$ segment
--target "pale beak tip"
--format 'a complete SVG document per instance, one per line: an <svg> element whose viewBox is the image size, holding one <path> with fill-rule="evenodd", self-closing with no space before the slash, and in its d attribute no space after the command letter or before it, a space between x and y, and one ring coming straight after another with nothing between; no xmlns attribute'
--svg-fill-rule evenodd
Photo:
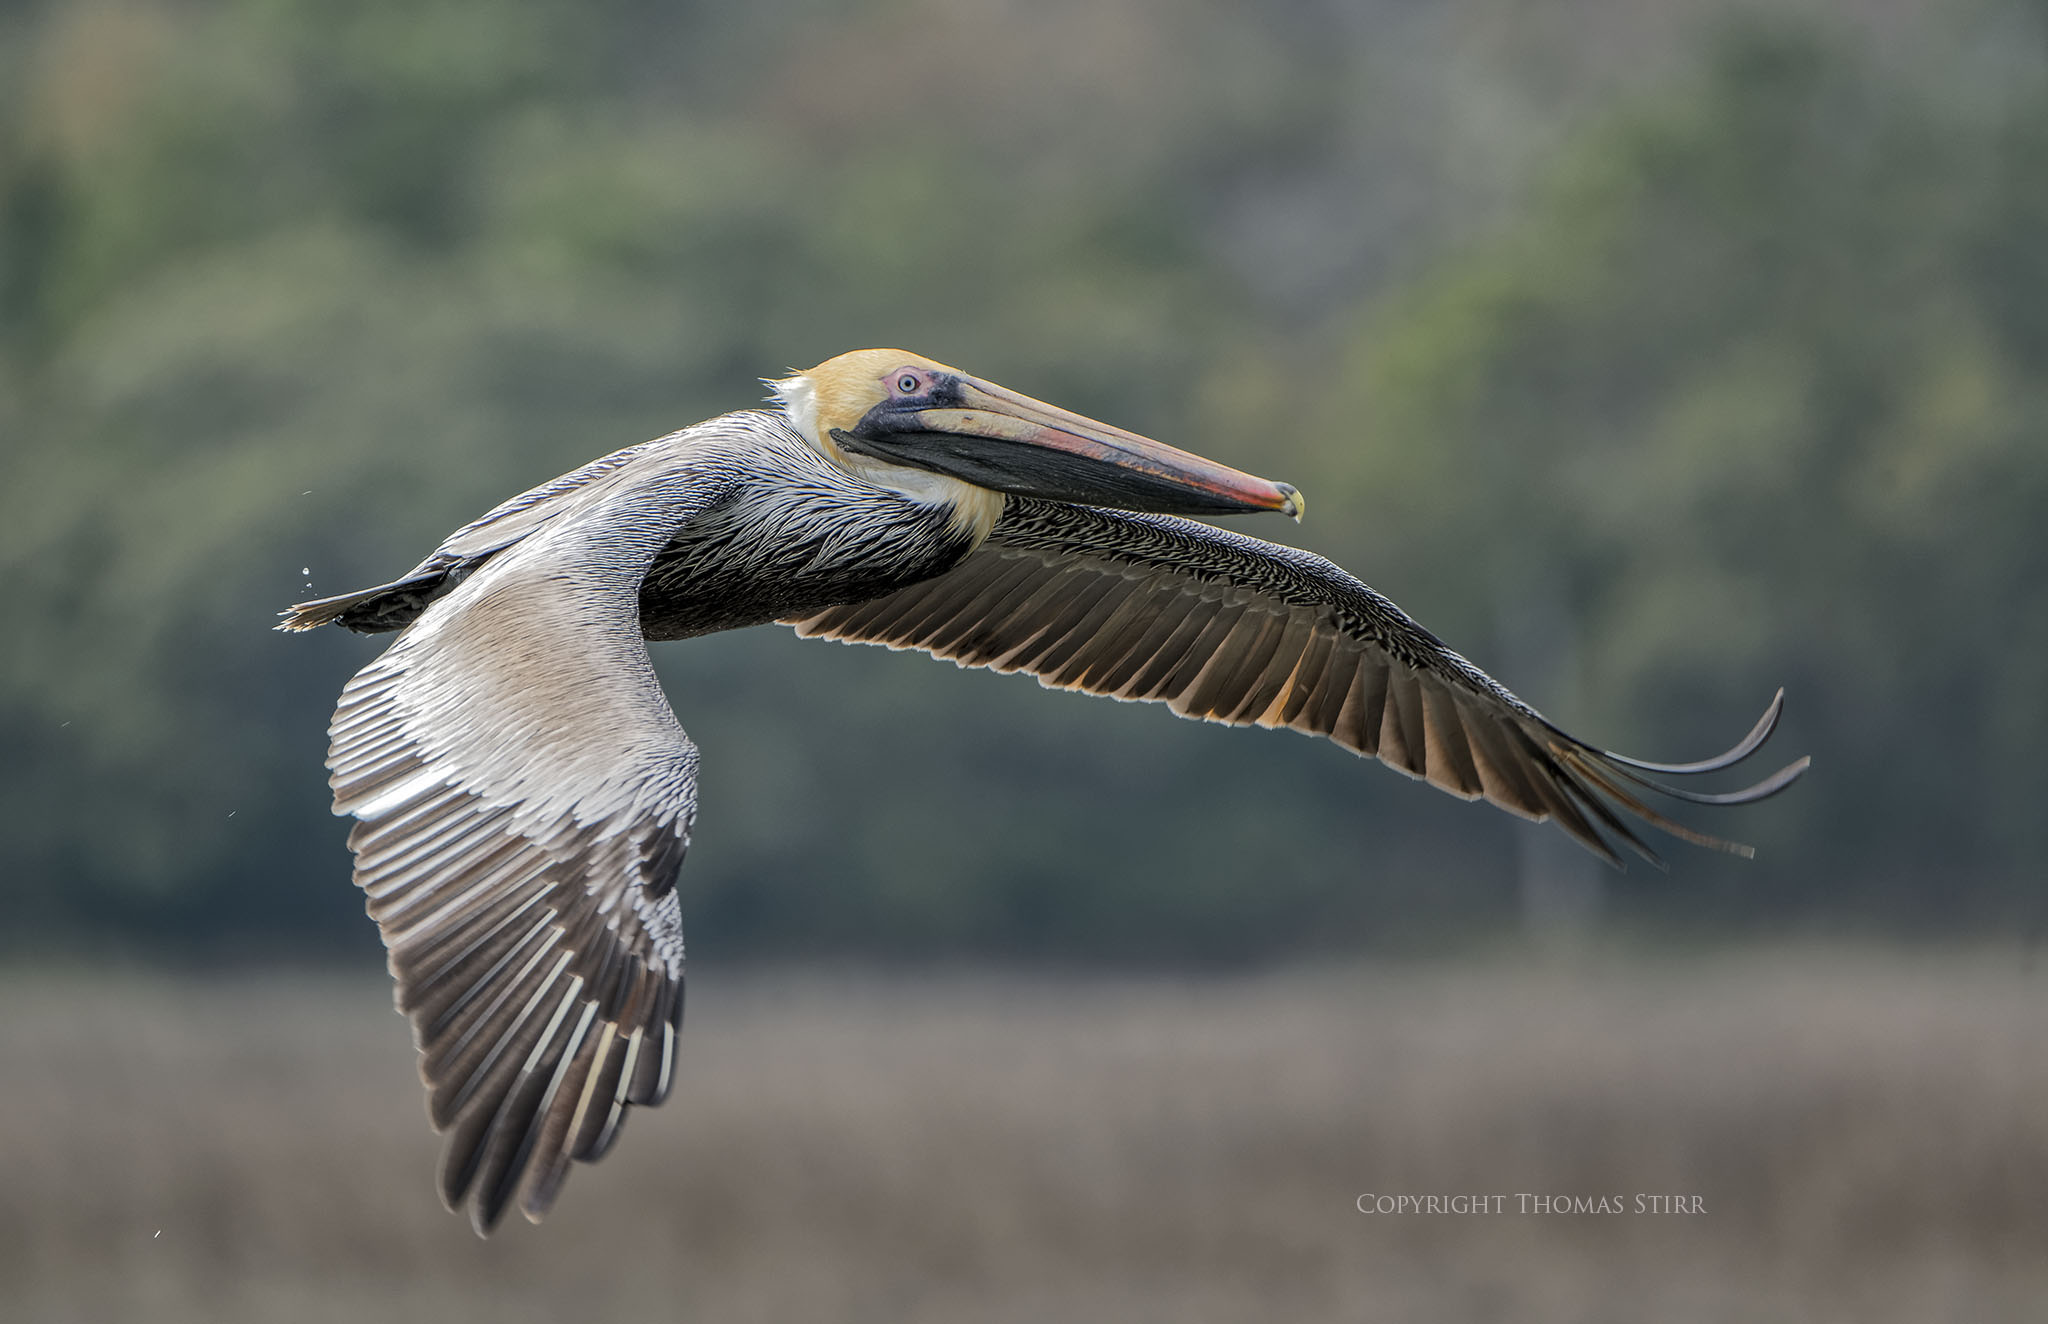
<svg viewBox="0 0 2048 1324"><path fill-rule="evenodd" d="M1289 516L1298 523L1302 521L1305 511L1305 500L1297 488L1285 483L1274 484L1281 492L1285 499L1279 513Z"/></svg>

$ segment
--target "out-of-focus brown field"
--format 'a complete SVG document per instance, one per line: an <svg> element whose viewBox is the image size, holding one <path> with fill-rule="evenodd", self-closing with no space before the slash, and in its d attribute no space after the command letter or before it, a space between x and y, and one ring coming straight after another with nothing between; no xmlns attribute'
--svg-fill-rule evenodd
<svg viewBox="0 0 2048 1324"><path fill-rule="evenodd" d="M483 1243L432 1194L434 1158L406 1032L378 978L242 977L213 982L21 972L0 976L0 1318L10 1320L889 1320L1927 1321L2048 1319L2048 972L2013 954L1939 957L1783 951L1657 963L1395 965L1216 980L839 975L697 970L678 1089L663 1109L637 1112L609 1160L575 1172L547 1225L511 1224ZM1366 1216L1355 1204L1363 1193L1505 1195L1501 1214ZM1519 1194L1620 1196L1631 1213L1517 1213ZM1633 1213L1637 1194L1698 1196L1704 1214Z"/></svg>

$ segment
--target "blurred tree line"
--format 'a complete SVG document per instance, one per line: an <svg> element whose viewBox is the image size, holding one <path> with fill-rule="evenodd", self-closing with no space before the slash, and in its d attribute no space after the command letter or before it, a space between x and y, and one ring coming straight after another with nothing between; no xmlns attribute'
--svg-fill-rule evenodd
<svg viewBox="0 0 2048 1324"><path fill-rule="evenodd" d="M850 12L797 0L745 6L161 0L0 9L0 571L10 615L0 662L0 864L9 946L236 954L369 942L319 768L334 693L384 641L270 634L283 604L388 578L488 504L603 452L758 399L757 379L863 344L896 344L1304 487L1315 510L1306 527L1245 526L1334 556L1573 730L1648 758L1694 757L1732 741L1780 682L1792 692L1781 752L1816 755L1808 782L1770 807L1707 823L1760 846L1753 865L1673 847L1678 870L1611 881L1621 922L1650 929L1994 932L2042 922L2048 633L2048 56L2040 7L1897 8L1886 27L1818 3L1801 19L1725 19L1712 4L1434 7L1365 0L1273 6L893 4ZM1224 731L885 653L804 643L772 628L656 650L677 713L704 751L703 816L684 884L697 950L1183 959L1467 941L1511 923L1517 834L1536 831L1287 734Z"/></svg>

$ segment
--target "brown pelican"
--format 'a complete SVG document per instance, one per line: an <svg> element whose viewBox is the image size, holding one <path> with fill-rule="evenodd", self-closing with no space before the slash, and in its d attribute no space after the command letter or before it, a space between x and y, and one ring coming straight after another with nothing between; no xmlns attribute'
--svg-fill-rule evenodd
<svg viewBox="0 0 2048 1324"><path fill-rule="evenodd" d="M1775 726L1783 692L1743 742L1717 759L1668 766L1619 757L1569 736L1361 582L1323 558L1180 517L1303 509L1300 493L896 350L865 350L772 383L774 407L733 413L612 454L507 502L454 533L409 574L387 585L290 607L280 628L403 632L346 685L329 729L334 812L354 817L355 876L387 946L399 1004L413 1024L433 1125L447 1134L439 1191L486 1234L513 1203L536 1222L554 1202L571 1160L596 1160L614 1143L630 1105L660 1103L670 1086L683 1003L683 932L675 884L694 821L698 756L658 687L644 642L779 621L810 637L884 644L1119 699L1165 702L1178 715L1319 734L1453 793L1558 825L1607 861L1621 863L1609 837L1656 861L1625 814L1693 843L1749 853L1669 820L1642 800L1644 787L1707 806L1753 802L1784 788L1806 768L1805 758L1743 791L1709 795L1649 780L1723 770L1753 753Z"/></svg>

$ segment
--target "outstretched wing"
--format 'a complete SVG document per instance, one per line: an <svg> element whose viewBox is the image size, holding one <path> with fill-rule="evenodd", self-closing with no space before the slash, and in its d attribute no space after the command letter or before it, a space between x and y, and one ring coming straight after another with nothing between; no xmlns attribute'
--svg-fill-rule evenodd
<svg viewBox="0 0 2048 1324"><path fill-rule="evenodd" d="M451 1210L466 1205L478 1233L487 1233L513 1201L536 1221L555 1199L571 1159L594 1161L612 1145L630 1105L659 1103L669 1090L683 1005L684 947L675 884L695 814L697 755L659 689L639 631L638 587L657 548L711 495L678 482L602 483L544 526L495 555L427 611L346 686L329 731L334 810L360 820L350 835L357 881L384 936L400 1007L413 1023L433 1126L448 1133L438 1185Z"/></svg>
<svg viewBox="0 0 2048 1324"><path fill-rule="evenodd" d="M1804 758L1748 789L1713 796L1652 782L1643 772L1688 775L1730 767L1756 750L1776 724L1782 693L1743 743L1716 759L1685 765L1648 764L1599 750L1557 728L1370 588L1321 557L1189 520L1014 498L985 544L949 573L881 598L791 621L800 635L921 650L966 666L1029 672L1046 685L1131 700L1166 702L1179 715L1226 723L1283 726L1326 737L1462 797L1484 799L1529 819L1550 819L1610 863L1621 864L1603 829L1661 867L1662 863L1622 817L1622 811L1695 843L1748 855L1749 849L1677 824L1642 801L1644 787L1703 804L1737 804L1765 798L1796 779L1808 764Z"/></svg>

